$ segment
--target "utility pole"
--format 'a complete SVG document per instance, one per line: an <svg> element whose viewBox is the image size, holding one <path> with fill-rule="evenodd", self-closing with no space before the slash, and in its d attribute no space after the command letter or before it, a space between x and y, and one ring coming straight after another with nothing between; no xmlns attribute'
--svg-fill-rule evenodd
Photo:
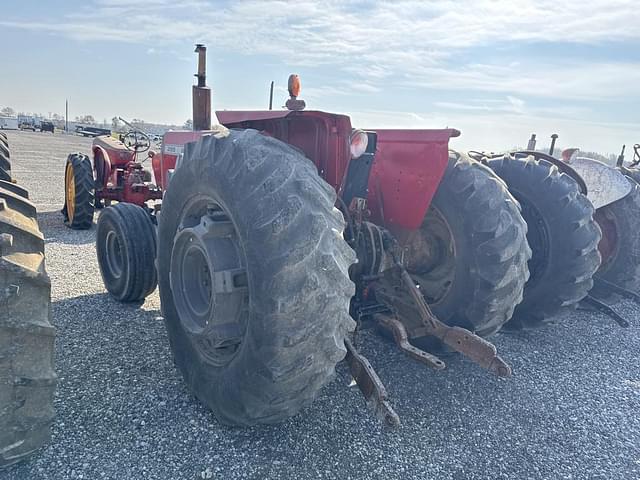
<svg viewBox="0 0 640 480"><path fill-rule="evenodd" d="M65 132L68 133L68 99L66 99L65 102Z"/></svg>

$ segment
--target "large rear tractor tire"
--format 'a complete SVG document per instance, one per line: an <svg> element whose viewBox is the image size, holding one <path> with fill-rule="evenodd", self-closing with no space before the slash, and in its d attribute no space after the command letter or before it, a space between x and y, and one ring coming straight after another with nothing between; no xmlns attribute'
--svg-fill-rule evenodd
<svg viewBox="0 0 640 480"><path fill-rule="evenodd" d="M600 265L600 255L597 247L601 237L600 229L594 219L594 208L573 179L562 173L549 162L536 160L532 158L518 159L506 155L488 161L489 166L507 185L511 193L521 205L522 213L528 227L527 238L532 251L532 257L528 264L530 277L525 286L523 300L516 308L512 319L506 326L511 329L531 328L539 326L564 310L576 307L593 286L593 276Z"/></svg>
<svg viewBox="0 0 640 480"><path fill-rule="evenodd" d="M62 212L64 216L65 224L72 229L85 230L92 227L95 207L94 198L94 182L91 161L88 156L81 154L70 154L67 159L65 170L65 203Z"/></svg>
<svg viewBox="0 0 640 480"><path fill-rule="evenodd" d="M121 302L141 302L154 291L157 285L157 276L155 267L156 245L156 236L155 227L149 214L144 208L133 204L119 203L103 209L98 219L96 233L96 250L100 269L104 284L108 292Z"/></svg>
<svg viewBox="0 0 640 480"><path fill-rule="evenodd" d="M6 181L11 182L12 178L11 176L11 172L10 151L7 138L6 136L0 136L0 181ZM4 133L1 134L4 135Z"/></svg>
<svg viewBox="0 0 640 480"><path fill-rule="evenodd" d="M443 322L469 329L484 337L494 334L510 319L515 307L522 299L524 285L528 278L527 263L532 254L526 239L526 225L520 213L519 206L502 182L485 166L460 153L451 152L447 169L420 229L408 244L405 257L408 261L408 271L417 282L433 312ZM429 338L413 339L416 345L428 349L434 346Z"/></svg>
<svg viewBox="0 0 640 480"><path fill-rule="evenodd" d="M599 269L596 276L635 292L640 292L640 186L634 182L631 192L623 198L596 210L595 217L602 231L602 238L598 247L602 256L602 264ZM593 292L600 297L607 297L611 295L607 292L602 292L596 287Z"/></svg>
<svg viewBox="0 0 640 480"><path fill-rule="evenodd" d="M35 206L21 195L5 188L6 184L1 182L0 187L0 470L31 455L50 439L50 430L54 414L53 401L56 379L53 363L55 330L50 324L50 281L45 270L44 255L44 239L38 227Z"/></svg>
<svg viewBox="0 0 640 480"><path fill-rule="evenodd" d="M316 167L298 151L279 141L253 130L231 131L224 130L186 146L182 163L175 171L163 201L158 230L158 269L161 304L175 361L187 384L197 398L210 408L222 423L239 426L283 421L311 403L321 389L334 375L335 366L346 354L344 340L356 326L349 314L349 304L355 290L347 271L356 257L343 238L344 221L341 213L334 207L337 193L318 176Z"/></svg>

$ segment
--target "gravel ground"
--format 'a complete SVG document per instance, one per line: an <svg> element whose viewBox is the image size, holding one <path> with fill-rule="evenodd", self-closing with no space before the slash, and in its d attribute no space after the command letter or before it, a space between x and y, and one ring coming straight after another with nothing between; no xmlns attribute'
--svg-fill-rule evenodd
<svg viewBox="0 0 640 480"><path fill-rule="evenodd" d="M237 478L444 479L640 479L640 374L638 318L640 308L625 301L615 305L633 323L629 329L620 329L608 317L580 310L537 332L514 335L499 334L494 340L501 354L511 363L515 375L509 380L496 379L462 358L449 358L447 370L434 372L406 358L391 345L366 332L360 338L361 347L384 380L404 425L397 431L387 431L369 414L356 387L348 388L350 377L342 364L336 379L306 411L282 425L235 430L220 425L189 393L174 368L155 292L140 309L121 305L107 297L100 278L93 242L95 229L80 233L64 228L59 210L63 202L63 173L66 156L71 151L89 152L90 140L69 136L9 131L15 177L28 188L39 209L39 219L47 241L48 268L53 284L53 322L58 329L57 366L60 381L56 399L57 418L51 444L31 461L0 475L7 479Z"/></svg>

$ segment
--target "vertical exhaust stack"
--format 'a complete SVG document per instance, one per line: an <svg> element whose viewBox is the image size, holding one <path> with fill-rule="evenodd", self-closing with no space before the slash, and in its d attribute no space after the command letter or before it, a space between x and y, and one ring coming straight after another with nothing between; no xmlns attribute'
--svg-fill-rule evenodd
<svg viewBox="0 0 640 480"><path fill-rule="evenodd" d="M532 134L531 137L528 142L527 149L528 150L533 151L531 150L535 150L536 144L536 134Z"/></svg>
<svg viewBox="0 0 640 480"><path fill-rule="evenodd" d="M206 86L206 46L197 43L195 50L198 55L198 71L196 75L198 85L194 85L192 89L193 126L193 130L197 131L202 130L211 130L211 89Z"/></svg>
<svg viewBox="0 0 640 480"><path fill-rule="evenodd" d="M554 133L551 137L551 143L549 151L549 155L552 156L553 156L555 150L555 146L558 136L559 135Z"/></svg>

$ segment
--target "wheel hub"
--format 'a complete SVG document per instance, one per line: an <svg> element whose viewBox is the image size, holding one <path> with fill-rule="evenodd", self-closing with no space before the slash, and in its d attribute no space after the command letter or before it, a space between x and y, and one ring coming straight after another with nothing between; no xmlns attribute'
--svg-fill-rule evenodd
<svg viewBox="0 0 640 480"><path fill-rule="evenodd" d="M194 208L188 209L175 237L171 261L170 280L176 310L185 330L189 333L196 347L211 363L221 366L229 362L242 343L247 324L249 296L244 255L233 223L222 207L208 205L205 212L193 212Z"/></svg>
<svg viewBox="0 0 640 480"><path fill-rule="evenodd" d="M456 270L456 252L454 238L450 227L444 217L435 207L431 207L428 215L428 219L407 244L405 252L408 272L418 281L422 292L429 304L436 304L445 298L449 292L454 282Z"/></svg>
<svg viewBox="0 0 640 480"><path fill-rule="evenodd" d="M111 230L107 233L105 241L106 263L112 277L118 279L122 277L124 262L122 249L119 238L115 231Z"/></svg>

